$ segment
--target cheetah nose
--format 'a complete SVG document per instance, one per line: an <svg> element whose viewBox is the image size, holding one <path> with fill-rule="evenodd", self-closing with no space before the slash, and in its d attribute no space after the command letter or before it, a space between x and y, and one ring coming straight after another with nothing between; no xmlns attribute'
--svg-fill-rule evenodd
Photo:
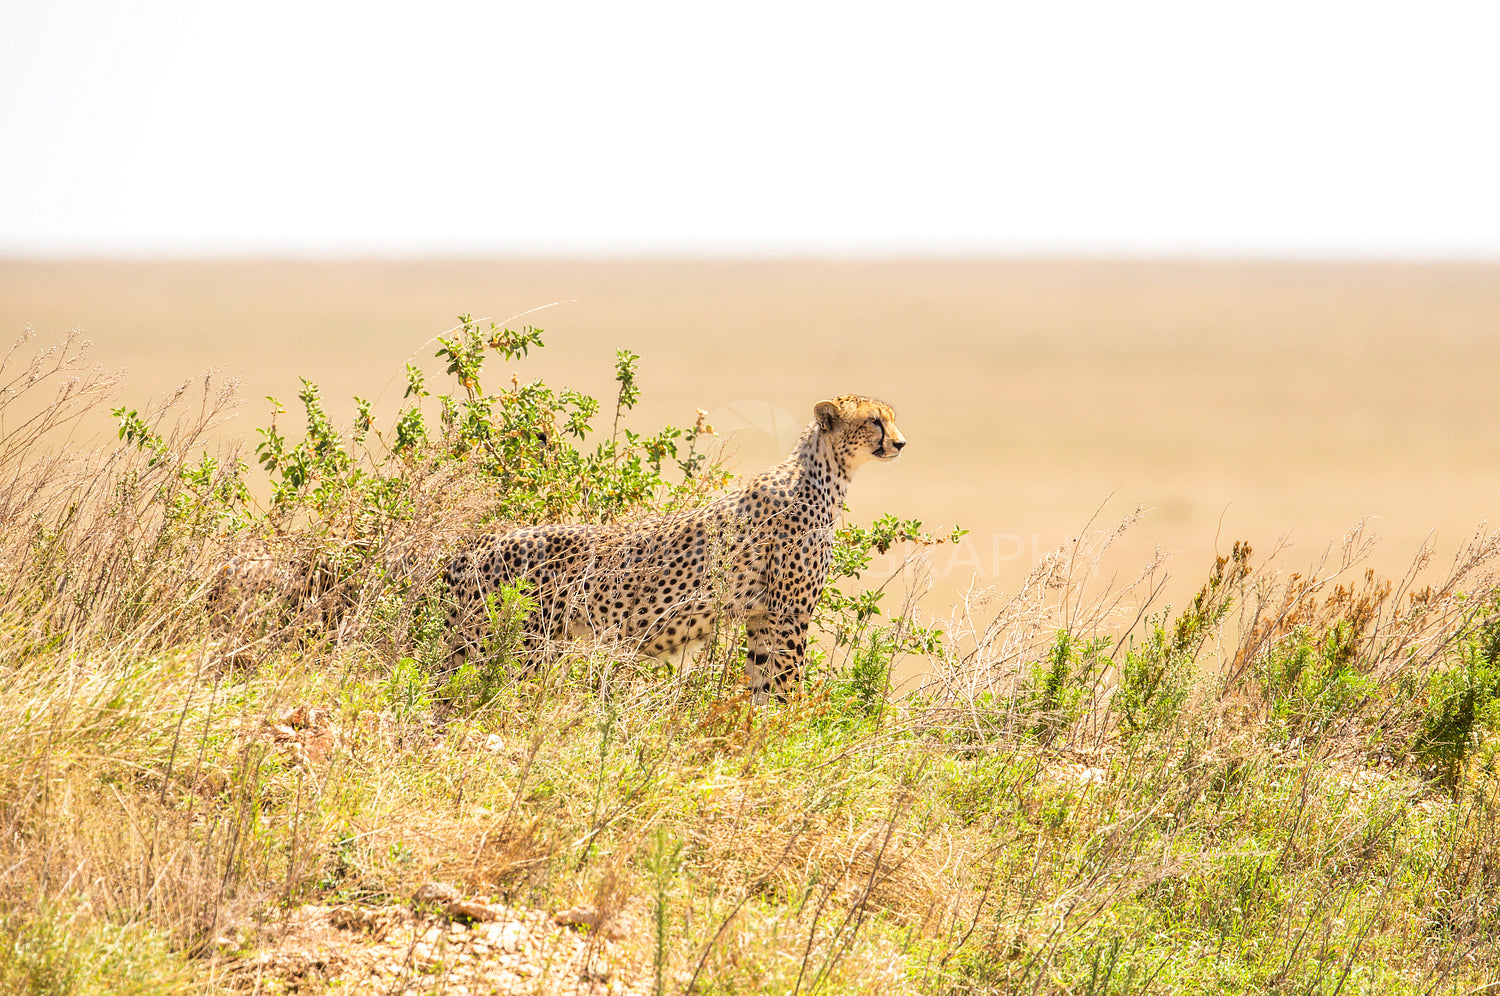
<svg viewBox="0 0 1500 996"><path fill-rule="evenodd" d="M903 449L906 444L906 440L902 439L900 440L896 440L892 444L897 451Z"/></svg>

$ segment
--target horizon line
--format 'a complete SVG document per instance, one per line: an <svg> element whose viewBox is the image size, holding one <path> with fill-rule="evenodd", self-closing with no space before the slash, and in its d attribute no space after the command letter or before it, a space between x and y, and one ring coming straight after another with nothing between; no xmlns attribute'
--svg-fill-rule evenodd
<svg viewBox="0 0 1500 996"><path fill-rule="evenodd" d="M1268 265L1284 264L1337 265L1500 266L1500 250L1490 253L1477 252L1240 250L892 249L865 250L799 249L532 249L415 249L389 250L197 249L102 251L16 249L0 245L0 264L130 263L422 263L511 261L574 263L618 262L729 263L823 262L989 262Z"/></svg>

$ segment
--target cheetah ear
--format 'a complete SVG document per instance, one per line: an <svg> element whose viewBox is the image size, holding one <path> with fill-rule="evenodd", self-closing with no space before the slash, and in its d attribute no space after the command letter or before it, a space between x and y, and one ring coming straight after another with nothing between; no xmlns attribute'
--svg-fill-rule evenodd
<svg viewBox="0 0 1500 996"><path fill-rule="evenodd" d="M817 403L814 408L815 417L822 431L828 431L832 429L840 413L840 409L833 401L824 400Z"/></svg>

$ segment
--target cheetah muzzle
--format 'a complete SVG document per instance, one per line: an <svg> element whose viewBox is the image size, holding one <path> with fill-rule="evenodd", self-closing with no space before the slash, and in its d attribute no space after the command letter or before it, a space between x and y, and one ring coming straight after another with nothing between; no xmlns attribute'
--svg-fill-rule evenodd
<svg viewBox="0 0 1500 996"><path fill-rule="evenodd" d="M892 461L906 444L889 405L864 396L848 395L817 403L813 419L786 460L749 478L743 486L691 511L641 521L606 525L551 524L484 536L451 560L444 573L452 601L448 616L449 643L454 665L481 646L489 628L486 597L503 585L529 578L536 604L523 627L524 646L530 658L550 640L585 638L618 642L648 656L663 657L692 653L720 620L744 623L747 635L746 681L755 701L762 702L774 691L782 699L802 682L810 621L829 574L835 530L853 472L869 460Z"/></svg>

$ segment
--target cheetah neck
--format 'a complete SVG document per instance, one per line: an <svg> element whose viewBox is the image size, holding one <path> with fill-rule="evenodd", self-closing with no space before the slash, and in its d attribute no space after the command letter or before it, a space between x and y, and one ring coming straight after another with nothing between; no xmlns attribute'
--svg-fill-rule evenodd
<svg viewBox="0 0 1500 996"><path fill-rule="evenodd" d="M851 480L851 471L843 457L835 448L830 434L823 431L814 421L804 431L785 463L795 468L804 486L825 491L834 509L841 509Z"/></svg>

